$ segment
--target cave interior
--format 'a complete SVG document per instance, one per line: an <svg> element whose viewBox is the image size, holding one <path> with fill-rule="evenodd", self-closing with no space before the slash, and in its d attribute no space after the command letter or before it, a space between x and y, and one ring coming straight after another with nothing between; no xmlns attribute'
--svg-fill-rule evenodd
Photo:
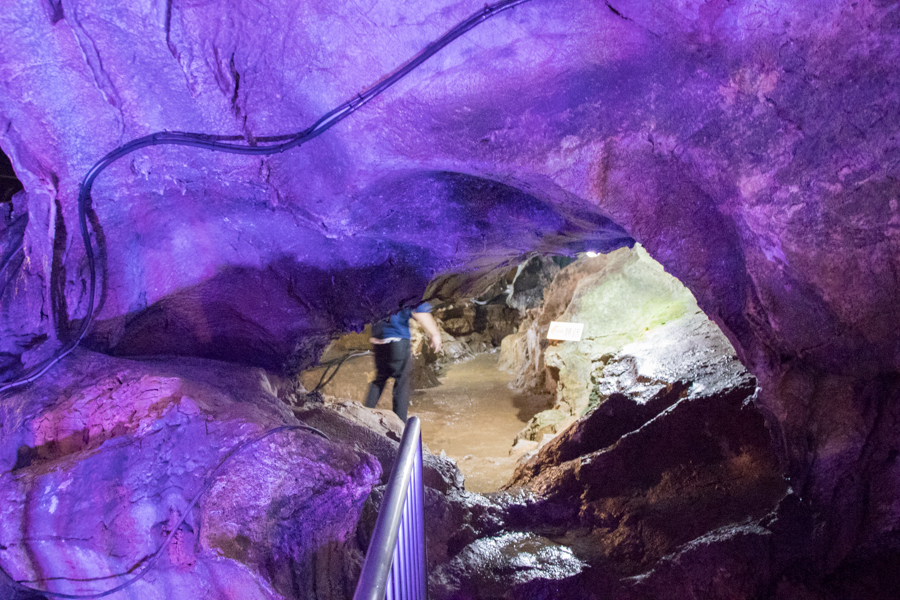
<svg viewBox="0 0 900 600"><path fill-rule="evenodd" d="M330 2L322 0L236 0L103 3L96 0L13 0L0 14L5 43L0 79L0 595L13 600L60 597L269 600L351 598L403 425L389 410L366 410L336 376L330 389L315 389L327 360L366 345L365 325L424 299L433 301L448 344L440 358L420 347L420 387L433 386L451 362L491 352L516 389L545 395L547 410L528 412L504 462L510 478L477 492L466 486L463 461L432 448L424 463L429 598L440 600L586 599L885 600L900 597L900 17L898 0L503 0L487 5L457 0ZM584 324L580 342L547 340L552 320Z"/></svg>

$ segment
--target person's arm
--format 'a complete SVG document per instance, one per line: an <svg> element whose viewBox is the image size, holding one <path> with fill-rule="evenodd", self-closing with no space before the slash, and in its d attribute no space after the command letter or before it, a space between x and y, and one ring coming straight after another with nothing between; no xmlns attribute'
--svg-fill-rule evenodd
<svg viewBox="0 0 900 600"><path fill-rule="evenodd" d="M436 322L431 314L426 312L413 312L412 316L426 331L430 337L430 344L435 352L440 352L442 347L442 342L441 335Z"/></svg>

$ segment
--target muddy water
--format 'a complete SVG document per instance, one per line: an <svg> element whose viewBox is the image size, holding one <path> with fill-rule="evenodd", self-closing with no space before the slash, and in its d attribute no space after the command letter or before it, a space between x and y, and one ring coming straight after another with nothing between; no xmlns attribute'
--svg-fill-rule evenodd
<svg viewBox="0 0 900 600"><path fill-rule="evenodd" d="M509 455L514 438L534 414L549 407L549 397L517 393L507 386L513 377L496 369L500 353L480 354L469 360L449 367L439 387L417 391L413 394L410 415L417 415L422 421L423 440L432 453L439 454L442 450L455 461L466 478L466 490L480 492L495 491L511 477L517 460Z"/></svg>

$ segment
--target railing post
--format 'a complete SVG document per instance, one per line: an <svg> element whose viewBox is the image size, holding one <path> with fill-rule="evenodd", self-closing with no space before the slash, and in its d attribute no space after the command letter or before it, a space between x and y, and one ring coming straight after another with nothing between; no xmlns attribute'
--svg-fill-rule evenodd
<svg viewBox="0 0 900 600"><path fill-rule="evenodd" d="M422 473L422 457L421 426L418 417L411 417L407 422L396 459L391 471L381 508L379 512L353 600L420 600L426 600L427 580L425 560L424 511L424 489Z"/></svg>

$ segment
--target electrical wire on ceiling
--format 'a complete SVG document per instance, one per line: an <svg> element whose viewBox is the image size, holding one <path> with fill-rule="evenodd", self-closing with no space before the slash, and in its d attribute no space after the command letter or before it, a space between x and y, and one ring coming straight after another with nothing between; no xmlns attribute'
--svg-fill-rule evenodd
<svg viewBox="0 0 900 600"><path fill-rule="evenodd" d="M310 127L296 134L255 138L249 141L240 136L222 136L184 132L159 132L131 141L110 152L96 163L85 176L79 189L78 206L80 229L90 272L88 307L77 334L57 355L27 377L0 386L1 392L33 382L74 350L85 337L93 318L96 287L96 264L86 217L91 204L91 192L94 181L112 163L141 148L165 144L191 146L224 152L251 155L266 155L280 153L300 145L320 135L390 87L447 45L480 23L501 12L530 0L501 0L478 11L458 24L392 73L367 90L324 115ZM112 589L91 594L69 594L39 590L16 582L18 591L74 600L102 598L125 589L143 578L155 565L202 495L208 490L219 471L229 460L244 448L281 431L304 429L329 439L323 432L306 425L289 425L275 428L237 445L223 457L207 476L203 485L188 505L179 521L156 551L148 557L138 573ZM328 378L328 363L316 391L328 384L346 359L365 353L347 355L331 363L336 366Z"/></svg>
<svg viewBox="0 0 900 600"><path fill-rule="evenodd" d="M462 21L379 82L358 95L325 114L309 127L299 133L254 138L249 140L241 136L226 136L174 131L154 133L131 141L110 152L96 163L87 173L81 183L78 198L78 217L90 274L87 310L75 337L55 356L28 376L0 386L0 393L33 382L75 349L86 335L94 316L96 284L96 264L86 216L91 204L91 191L95 180L108 166L138 149L156 145L176 145L197 147L220 152L249 155L268 155L285 152L317 137L347 117L399 81L443 48L479 24L496 15L531 0L500 0L481 9Z"/></svg>

